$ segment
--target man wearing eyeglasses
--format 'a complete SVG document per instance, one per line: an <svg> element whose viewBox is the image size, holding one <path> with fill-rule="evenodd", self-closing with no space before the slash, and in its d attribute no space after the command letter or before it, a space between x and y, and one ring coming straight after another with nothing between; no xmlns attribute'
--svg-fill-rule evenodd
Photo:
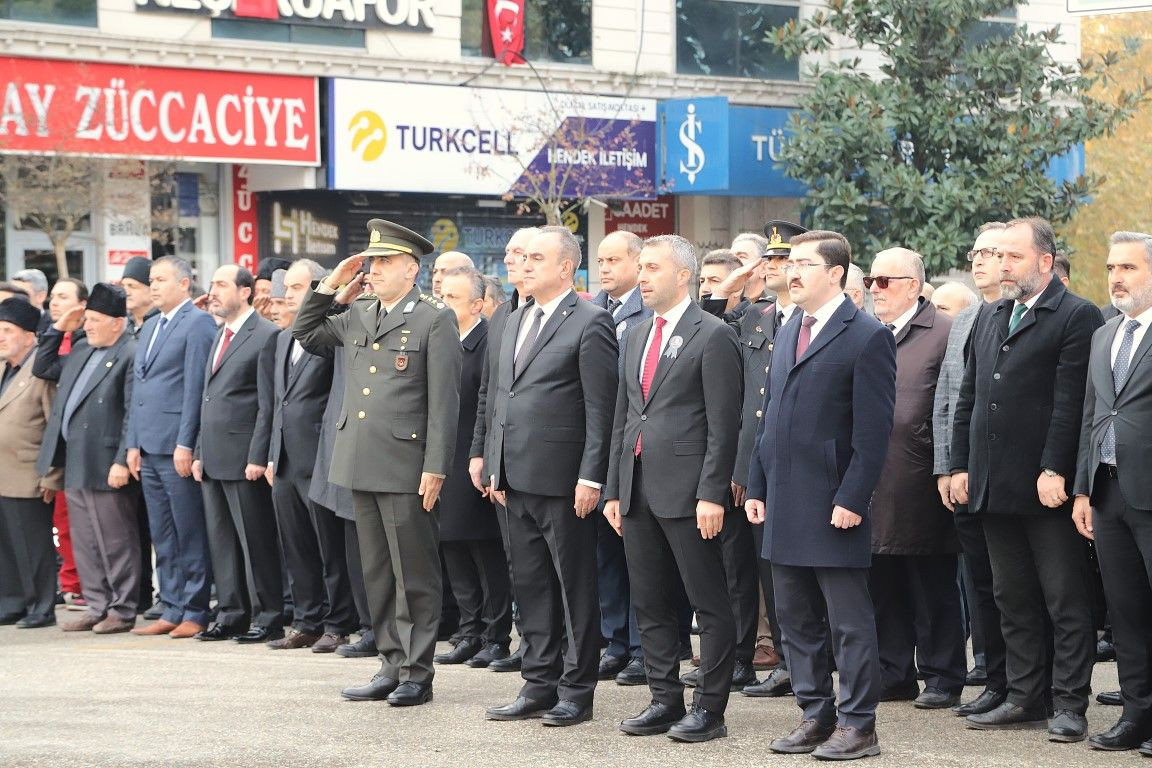
<svg viewBox="0 0 1152 768"><path fill-rule="evenodd" d="M933 467L941 500L954 514L954 522L963 553L961 570L970 621L975 666L965 678L968 685L986 685L976 698L952 709L958 716L988 713L1004 702L1007 688L1004 641L1000 623L1000 613L994 597L992 570L981 516L970 512L968 505L955 503L951 494L951 447L954 415L964 374L966 350L971 332L981 306L997 302L1001 298L998 249L1000 236L1006 226L1003 222L993 221L981 225L971 250L966 254L973 281L983 301L960 312L954 317L935 392L933 408Z"/></svg>
<svg viewBox="0 0 1152 768"><path fill-rule="evenodd" d="M989 713L968 715L966 725L977 730L1047 728L1050 741L1072 742L1084 740L1095 642L1086 551L1071 518L1071 497L1080 433L1080 423L1092 333L1104 322L1098 307L1070 293L1052 272L1055 249L1054 231L1046 220L1036 217L1010 221L999 242L1002 300L983 309L973 330L967 366L957 405L951 459L950 493L955 502L968 504L982 516L1006 647L1007 699ZM1046 718L1045 619L1052 621L1054 647L1051 689L1053 717Z"/></svg>
<svg viewBox="0 0 1152 768"><path fill-rule="evenodd" d="M796 699L803 712L801 724L787 736L773 741L769 748L780 753L813 753L821 759L853 759L880 754L874 723L880 680L875 619L868 584L871 550L870 506L888 448L895 399L896 347L894 335L874 318L857 309L843 292L851 250L846 238L836 232L814 231L793 237L787 269L789 297L804 312L779 330L767 381L762 420L753 447L745 508L751 522L764 524L764 557L771 561L776 605ZM830 632L841 689L837 704L825 643Z"/></svg>
<svg viewBox="0 0 1152 768"><path fill-rule="evenodd" d="M881 478L873 498L871 594L876 614L882 682L881 701L912 700L919 709L944 709L958 704L966 673L965 641L957 573L959 547L950 511L941 503L932 469L932 403L952 321L921 295L926 275L922 256L905 248L891 248L875 255L870 274L862 279L872 294L876 318L891 331L897 343L897 389L893 431ZM926 683L923 693L918 689L917 666Z"/></svg>

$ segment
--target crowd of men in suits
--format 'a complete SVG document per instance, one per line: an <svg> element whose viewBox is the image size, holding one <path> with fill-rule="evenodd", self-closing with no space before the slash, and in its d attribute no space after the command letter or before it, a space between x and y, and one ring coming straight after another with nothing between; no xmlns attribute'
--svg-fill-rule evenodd
<svg viewBox="0 0 1152 768"><path fill-rule="evenodd" d="M370 247L328 271L310 260L267 264L260 275L226 264L194 302L191 265L175 256L130 262L119 285L57 284L47 313L26 285L0 284L0 621L28 629L54 625L58 578L51 503L65 497L80 614L64 630L237 642L381 658L380 671L342 696L406 707L431 702L436 664L521 672L524 684L514 701L486 709L487 719L571 726L591 719L597 681L649 686L651 703L619 725L621 732L699 742L725 736L728 696L795 696L802 722L769 745L772 751L846 760L880 754L874 719L879 701L953 712L972 730L1046 729L1048 740L1152 754L1152 482L1147 474L1152 424L1152 235L1117 231L1108 248L1109 316L1066 289L1068 266L1043 218L984 224L967 256L977 293L955 281L930 290L920 255L900 246L878 252L864 276L843 236L777 221L703 257L682 237L609 233L595 254L602 292L584 297L573 289L582 249L565 227L522 228L506 244L508 297L461 252L440 253L432 265L430 295L416 285L430 241L390 221L370 221ZM1117 725L1088 739L1086 715L1102 617L1094 586L1101 585L1122 689L1097 698L1123 707ZM150 601L152 548L159 599ZM984 688L961 704L965 684Z"/></svg>

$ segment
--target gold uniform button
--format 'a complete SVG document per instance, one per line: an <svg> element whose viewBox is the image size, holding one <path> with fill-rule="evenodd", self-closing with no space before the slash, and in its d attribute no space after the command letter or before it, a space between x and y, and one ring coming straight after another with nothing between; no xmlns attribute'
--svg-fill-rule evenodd
<svg viewBox="0 0 1152 768"><path fill-rule="evenodd" d="M375 367L374 365L369 367L369 373L374 375L377 371L376 365Z"/></svg>
<svg viewBox="0 0 1152 768"><path fill-rule="evenodd" d="M362 411L358 411L358 418L361 419L365 419L366 417L366 412Z"/></svg>
<svg viewBox="0 0 1152 768"><path fill-rule="evenodd" d="M762 416L762 412L761 410L757 410L756 412L756 416L757 418L761 418Z"/></svg>
<svg viewBox="0 0 1152 768"><path fill-rule="evenodd" d="M418 435L416 434L418 433L414 433L410 436L414 439L416 439Z"/></svg>
<svg viewBox="0 0 1152 768"><path fill-rule="evenodd" d="M370 395L370 389L366 387L362 389L362 393L365 397L366 396Z"/></svg>
<svg viewBox="0 0 1152 768"><path fill-rule="evenodd" d="M372 348L375 352L380 350L380 344L378 343L373 343Z"/></svg>

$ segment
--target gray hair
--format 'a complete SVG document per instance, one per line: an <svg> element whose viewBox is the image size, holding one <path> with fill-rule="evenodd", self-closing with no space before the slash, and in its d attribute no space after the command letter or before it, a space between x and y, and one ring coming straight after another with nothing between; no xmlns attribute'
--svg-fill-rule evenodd
<svg viewBox="0 0 1152 768"><path fill-rule="evenodd" d="M579 242L570 230L566 227L553 225L539 228L537 234L542 235L556 235L560 245L560 261L571 261L573 275L579 268L583 258Z"/></svg>
<svg viewBox="0 0 1152 768"><path fill-rule="evenodd" d="M186 260L180 257L172 255L168 255L155 260L153 263L153 267L157 265L166 264L171 267L178 281L184 279L188 279L190 292L193 287L193 270L191 264Z"/></svg>
<svg viewBox="0 0 1152 768"><path fill-rule="evenodd" d="M732 271L742 266L738 258L728 249L716 249L707 252L701 262L701 266L722 265L730 271Z"/></svg>
<svg viewBox="0 0 1152 768"><path fill-rule="evenodd" d="M697 274L699 265L696 247L692 243L682 236L673 234L674 235L660 235L647 238L644 242L644 248L662 245L668 246L672 253L674 263L678 268L689 270L694 278Z"/></svg>
<svg viewBox="0 0 1152 768"><path fill-rule="evenodd" d="M769 242L766 238L759 234L750 232L748 233L740 233L733 238L732 244L733 246L738 242L744 241L753 243L755 246L756 255L762 257L766 252Z"/></svg>
<svg viewBox="0 0 1152 768"><path fill-rule="evenodd" d="M912 276L918 280L922 287L926 281L926 272L922 256L913 250L903 247L894 247L878 252L875 257L883 255L895 255L900 257L904 260L906 265L912 272Z"/></svg>
<svg viewBox="0 0 1152 768"><path fill-rule="evenodd" d="M29 283L36 293L47 292L49 288L47 277L44 272L38 269L31 268L19 271L12 276L11 280Z"/></svg>
<svg viewBox="0 0 1152 768"><path fill-rule="evenodd" d="M470 300L483 299L485 294L485 280L483 275L473 267L462 266L448 269L444 271L443 276L444 278L452 276L463 276L469 279L470 296Z"/></svg>
<svg viewBox="0 0 1152 768"><path fill-rule="evenodd" d="M1152 236L1144 233L1132 231L1116 231L1111 236L1109 241L1110 245L1115 245L1125 243L1143 243L1145 250L1145 257L1150 267L1152 267Z"/></svg>
<svg viewBox="0 0 1152 768"><path fill-rule="evenodd" d="M502 281L498 277L486 274L483 278L485 286L485 295L491 294L495 305L503 304L507 299L507 294Z"/></svg>
<svg viewBox="0 0 1152 768"><path fill-rule="evenodd" d="M309 270L310 276L313 281L322 279L328 275L330 271L312 259L302 258L293 262L289 268L300 266L306 266Z"/></svg>
<svg viewBox="0 0 1152 768"><path fill-rule="evenodd" d="M865 291L863 270L857 264L849 264L847 272L847 277L845 290L856 290Z"/></svg>
<svg viewBox="0 0 1152 768"><path fill-rule="evenodd" d="M938 286L934 295L946 294L950 291L959 291L967 301L968 306L977 305L980 300L976 293L970 287L964 283L959 281L947 281Z"/></svg>

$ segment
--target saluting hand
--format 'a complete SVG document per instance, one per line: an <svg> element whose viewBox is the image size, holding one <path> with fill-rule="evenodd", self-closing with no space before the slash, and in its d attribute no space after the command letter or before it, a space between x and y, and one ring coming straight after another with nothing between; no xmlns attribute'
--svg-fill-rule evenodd
<svg viewBox="0 0 1152 768"><path fill-rule="evenodd" d="M705 540L709 540L720 534L723 527L724 515L724 506L705 500L698 500L696 510L698 529Z"/></svg>
<svg viewBox="0 0 1152 768"><path fill-rule="evenodd" d="M444 478L430 473L424 472L421 476L421 480L418 492L423 498L423 507L426 512L431 511L434 507L438 499L443 484Z"/></svg>
<svg viewBox="0 0 1152 768"><path fill-rule="evenodd" d="M83 326L84 318L85 306L79 305L66 310L54 324L54 328L62 332L74 332Z"/></svg>
<svg viewBox="0 0 1152 768"><path fill-rule="evenodd" d="M346 258L339 263L328 277L325 278L326 284L333 288L338 288L350 283L360 271L364 263L366 257L360 253Z"/></svg>
<svg viewBox="0 0 1152 768"><path fill-rule="evenodd" d="M339 291L335 298L335 302L342 305L349 305L365 292L364 279L365 275L361 272L357 272L355 276Z"/></svg>

